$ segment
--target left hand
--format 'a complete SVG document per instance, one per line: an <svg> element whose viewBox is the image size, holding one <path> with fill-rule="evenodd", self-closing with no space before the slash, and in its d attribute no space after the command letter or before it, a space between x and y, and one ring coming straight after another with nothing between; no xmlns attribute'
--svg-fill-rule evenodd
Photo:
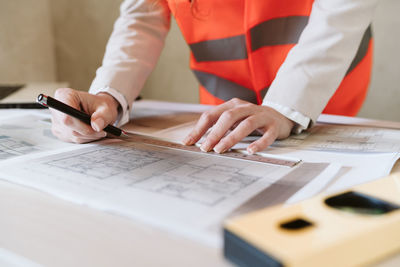
<svg viewBox="0 0 400 267"><path fill-rule="evenodd" d="M200 147L203 151L208 152L213 149L218 153L223 153L254 131L257 130L262 133L262 136L247 147L247 151L251 154L263 150L273 143L277 139L283 139L289 136L294 125L294 122L290 120L280 113L269 107L254 104L235 98L227 102L213 108L203 113L196 125L189 135L182 141L186 145L193 145L206 133L209 128L212 128L207 137ZM225 135L230 129L234 129L229 134Z"/></svg>

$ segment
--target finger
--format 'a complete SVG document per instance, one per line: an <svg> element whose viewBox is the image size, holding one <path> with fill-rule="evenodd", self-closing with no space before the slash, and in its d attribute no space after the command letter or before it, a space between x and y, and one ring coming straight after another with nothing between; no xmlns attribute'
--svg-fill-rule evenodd
<svg viewBox="0 0 400 267"><path fill-rule="evenodd" d="M108 124L112 124L117 115L115 110L110 109L110 107L105 104L101 105L101 107L100 105L92 115L91 118L91 126L95 131L99 132L103 130Z"/></svg>
<svg viewBox="0 0 400 267"><path fill-rule="evenodd" d="M239 120L242 120L252 114L255 110L251 106L242 106L235 108L230 109L222 113L222 114L208 135L205 141L200 148L204 151L208 152L222 139L227 132L233 125L233 124Z"/></svg>
<svg viewBox="0 0 400 267"><path fill-rule="evenodd" d="M104 138L107 134L107 133L103 131L99 132L95 132L92 134L88 135L84 135L78 132L73 130L70 134L71 135L78 138L85 139L97 139Z"/></svg>
<svg viewBox="0 0 400 267"><path fill-rule="evenodd" d="M71 142L74 143L80 144L84 143L95 142L93 141L98 141L99 138L85 138L73 136L71 138Z"/></svg>
<svg viewBox="0 0 400 267"><path fill-rule="evenodd" d="M75 118L58 111L50 108L52 115L52 124L57 128L63 128L67 126L78 132L83 135L91 135L96 132L88 125ZM59 88L55 93L55 98L64 103L76 109L81 110L81 104L82 102L80 94L82 93L69 88Z"/></svg>
<svg viewBox="0 0 400 267"><path fill-rule="evenodd" d="M276 127L270 127L263 135L262 137L252 143L247 147L247 151L249 154L253 154L255 153L263 150L270 146L277 138L278 136L278 131Z"/></svg>
<svg viewBox="0 0 400 267"><path fill-rule="evenodd" d="M232 131L244 120L239 120L233 124L230 129Z"/></svg>
<svg viewBox="0 0 400 267"><path fill-rule="evenodd" d="M74 108L79 109L79 97L76 96L77 93L72 89L68 88L58 88L55 93L54 98ZM50 108L50 111L52 115L52 119L53 123L60 122L61 124L70 125L72 122L72 118L61 112L54 109Z"/></svg>
<svg viewBox="0 0 400 267"><path fill-rule="evenodd" d="M67 130L64 128L70 128L70 129L79 133L82 135L86 136L93 135L96 133L92 128L92 127L84 123L77 119L65 114L58 112L56 112L52 117L52 123L53 127L62 129Z"/></svg>
<svg viewBox="0 0 400 267"><path fill-rule="evenodd" d="M258 117L254 116L250 116L242 121L234 130L225 137L219 141L217 145L214 147L214 151L218 153L222 153L226 151L239 142L244 138L254 131L254 129L256 129L261 126L261 121L256 118Z"/></svg>
<svg viewBox="0 0 400 267"><path fill-rule="evenodd" d="M103 131L101 132L96 132L95 134L88 136L81 135L77 132L73 132L71 135L72 142L77 143L86 143L96 141L100 139L105 138L107 135L107 133Z"/></svg>
<svg viewBox="0 0 400 267"><path fill-rule="evenodd" d="M55 127L53 123L52 131L53 135L60 139L61 140L66 142L79 143L85 143L100 139L105 137L107 133L103 132L96 133L98 132L96 132L92 135L83 135L78 132L75 131L70 128L61 126Z"/></svg>
<svg viewBox="0 0 400 267"><path fill-rule="evenodd" d="M191 145L197 142L207 131L218 119L223 112L233 107L237 102L233 101L235 100L230 100L207 111L202 114L192 131L184 138L183 143L183 144L187 145Z"/></svg>

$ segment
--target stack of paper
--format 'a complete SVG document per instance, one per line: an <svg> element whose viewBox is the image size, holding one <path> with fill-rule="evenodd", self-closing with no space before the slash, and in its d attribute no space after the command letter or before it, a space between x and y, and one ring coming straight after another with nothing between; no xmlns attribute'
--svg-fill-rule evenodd
<svg viewBox="0 0 400 267"><path fill-rule="evenodd" d="M12 119L0 120L0 157L1 179L35 188L66 200L148 223L182 235L189 236L215 246L221 245L220 226L224 218L266 206L286 202L295 202L326 190L334 190L385 176L398 157L398 150L389 152L386 144L394 141L387 137L389 133L379 129L379 135L367 128L361 129L331 126L327 126L312 143L307 138L300 139L303 144L296 147L290 141L278 143L261 153L281 157L301 158L302 163L292 167L240 160L204 153L184 151L115 139L108 139L85 145L66 144L56 139L51 133L48 113L44 111L16 114ZM134 105L133 121L125 129L172 140L179 141L190 131L201 112L208 108L200 105L180 105L144 101ZM329 149L324 148L325 137L331 138L331 130L343 136L351 135L346 144L330 143ZM385 147L386 151L356 150L360 137L374 142L376 148ZM246 146L246 140L238 146ZM353 149L347 149L350 142Z"/></svg>

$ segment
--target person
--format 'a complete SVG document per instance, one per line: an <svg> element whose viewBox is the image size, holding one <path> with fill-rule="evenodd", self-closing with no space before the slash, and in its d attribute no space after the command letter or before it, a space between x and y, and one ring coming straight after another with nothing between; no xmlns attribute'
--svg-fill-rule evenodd
<svg viewBox="0 0 400 267"><path fill-rule="evenodd" d="M210 129L200 148L204 151L215 151L221 154L255 130L261 133L260 138L249 145L246 151L253 153L265 149L277 139L287 138L291 133L298 133L312 126L321 112L353 116L358 112L366 95L372 63L372 41L370 24L378 0L317 0L313 1L281 0L126 0L121 4L120 14L108 43L102 65L98 70L88 93L68 88L58 89L54 97L91 115L91 126L86 125L66 115L52 110L52 131L61 140L80 143L96 140L107 135L102 130L109 122L120 126L129 120L129 112L145 81L157 62L170 24L170 13L174 16L191 50L191 67L200 84L200 102L216 106L202 114L193 130L182 142L187 145L193 145Z"/></svg>

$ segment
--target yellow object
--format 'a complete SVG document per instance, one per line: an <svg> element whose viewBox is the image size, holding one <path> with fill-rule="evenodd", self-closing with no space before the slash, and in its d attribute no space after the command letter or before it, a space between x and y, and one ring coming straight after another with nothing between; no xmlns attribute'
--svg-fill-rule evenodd
<svg viewBox="0 0 400 267"><path fill-rule="evenodd" d="M226 257L240 266L338 266L356 266L373 262L400 250L400 173L369 183L357 186L349 190L329 196L321 195L294 205L281 205L261 210L227 221L224 228L224 252Z"/></svg>

